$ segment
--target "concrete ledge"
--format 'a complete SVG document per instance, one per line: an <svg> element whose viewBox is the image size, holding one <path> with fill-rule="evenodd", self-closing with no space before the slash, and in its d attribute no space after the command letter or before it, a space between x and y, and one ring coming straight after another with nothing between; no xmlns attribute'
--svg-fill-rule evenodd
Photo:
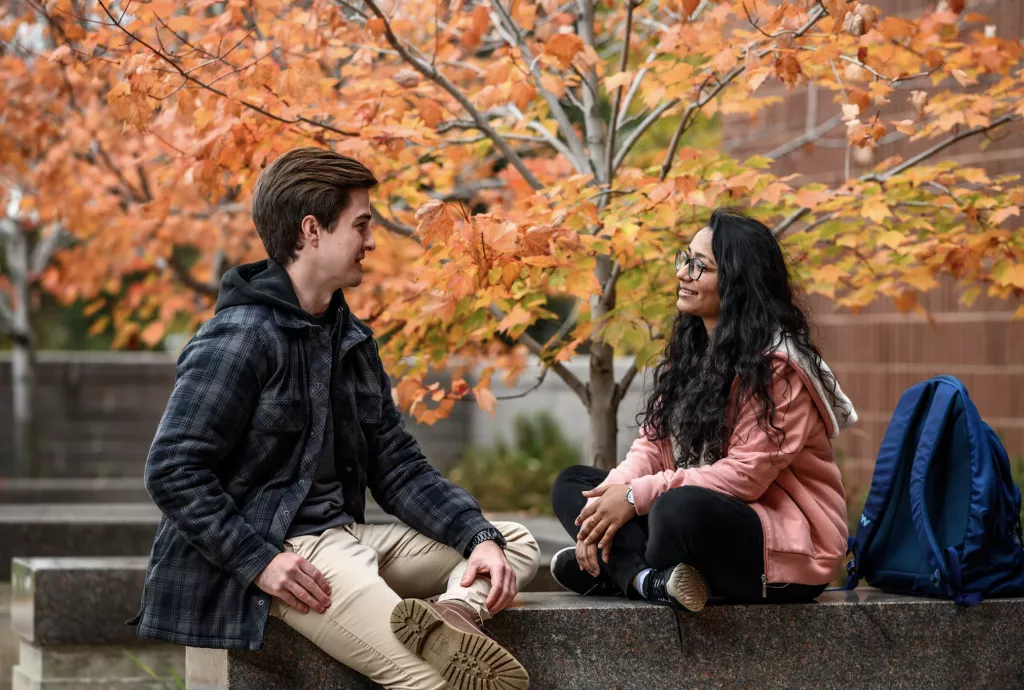
<svg viewBox="0 0 1024 690"><path fill-rule="evenodd" d="M78 688L167 688L176 676L181 678L184 667L184 649L180 646L150 643L137 637L135 628L125 624L138 610L147 562L145 557L128 558L41 558L13 560L10 607L11 630L17 639L18 664L3 674L12 682L12 690L70 690Z"/></svg>
<svg viewBox="0 0 1024 690"><path fill-rule="evenodd" d="M1021 622L1024 618L1024 600L991 600L967 610L948 602L888 595L867 588L851 593L825 593L817 603L780 606L711 606L699 615L678 615L669 609L618 599L584 598L568 594L528 593L520 596L518 607L505 611L488 624L490 631L522 661L532 676L532 690L615 688L723 687L904 688L964 687L1001 689L1024 686L1024 654L1020 653ZM374 688L372 684L336 662L278 620L270 620L264 651L187 650L186 670L189 689L280 690L303 687Z"/></svg>
<svg viewBox="0 0 1024 690"><path fill-rule="evenodd" d="M124 623L138 612L147 562L146 557L124 557L120 558L44 558L14 559L12 568L11 629L23 639L41 645L135 644L139 641L134 628Z"/></svg>
<svg viewBox="0 0 1024 690"><path fill-rule="evenodd" d="M0 504L121 503L135 503L152 504L151 498L145 488L143 477L135 478L0 478Z"/></svg>
<svg viewBox="0 0 1024 690"><path fill-rule="evenodd" d="M152 504L91 504L0 505L0 580L9 580L11 558L58 557L140 556L149 554L160 518L159 511Z"/></svg>

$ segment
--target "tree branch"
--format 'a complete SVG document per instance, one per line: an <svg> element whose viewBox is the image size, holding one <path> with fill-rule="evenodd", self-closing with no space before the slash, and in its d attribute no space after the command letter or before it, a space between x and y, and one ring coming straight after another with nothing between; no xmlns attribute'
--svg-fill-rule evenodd
<svg viewBox="0 0 1024 690"><path fill-rule="evenodd" d="M543 186L533 173L503 137L491 127L487 120L465 95L446 77L432 65L413 55L407 46L400 41L393 31L388 17L380 8L375 0L362 0L384 24L385 37L393 49L397 51L404 61L445 90L459 103L476 124L478 128L488 136L534 190L542 190Z"/></svg>
<svg viewBox="0 0 1024 690"><path fill-rule="evenodd" d="M858 178L862 183L871 181L884 182L912 167L917 165L952 145L970 137L985 133L1007 123L1021 120L1023 116L1009 113L993 121L987 126L974 128L947 138L921 153L883 173L870 173ZM777 237L781 237L785 231L809 212L808 208L800 208L792 213L772 230Z"/></svg>
<svg viewBox="0 0 1024 690"><path fill-rule="evenodd" d="M621 380L617 383L613 394L612 405L616 409L627 393L638 371L638 361L635 359L623 376Z"/></svg>
<svg viewBox="0 0 1024 690"><path fill-rule="evenodd" d="M189 288L198 293L211 298L216 299L219 294L219 286L203 282L195 278L184 264L172 252L170 256L166 261L167 265L184 285Z"/></svg>
<svg viewBox="0 0 1024 690"><path fill-rule="evenodd" d="M538 90L544 98L573 156L569 159L580 174L591 172L587 165L588 158L567 114L558 99L543 85L539 67L517 26L500 0L492 0L492 5L499 16L499 21L495 23L496 27L504 30L505 38L510 46L518 48L523 58L528 64L530 73Z"/></svg>
<svg viewBox="0 0 1024 690"><path fill-rule="evenodd" d="M583 110L586 140L591 171L598 182L608 184L611 180L610 155L606 159L605 131L605 122L601 116L596 67L591 65L585 74L580 73L584 106ZM593 0L577 0L580 11L577 26L578 30L586 45L596 48L596 40L594 29L594 7ZM632 15L632 0L627 0L630 19Z"/></svg>
<svg viewBox="0 0 1024 690"><path fill-rule="evenodd" d="M386 217L379 212L375 206L371 206L371 211L372 221L380 225L392 233L417 240L414 229L392 219Z"/></svg>
<svg viewBox="0 0 1024 690"><path fill-rule="evenodd" d="M103 0L96 0L99 5L111 20L116 28L122 32L133 41L144 47L168 65L184 79L227 100L229 97L226 93L194 77L181 68L174 59L162 51L152 46L117 21ZM291 119L282 117L271 112L244 99L239 98L238 102L245 107L275 121L285 124L293 124L306 123L343 136L358 137L359 132L348 132L301 115Z"/></svg>
<svg viewBox="0 0 1024 690"><path fill-rule="evenodd" d="M615 97L611 114L607 136L605 158L608 167L604 178L610 183L614 173L613 167L614 152L618 118L623 98L622 84L616 88ZM619 73L625 72L628 66L630 41L632 28L633 15L636 5L634 0L627 0L627 12L624 31L624 37L619 66Z"/></svg>
<svg viewBox="0 0 1024 690"><path fill-rule="evenodd" d="M586 385L572 372L565 367L563 363L555 361L551 363L550 367L577 395L583 404L589 409L590 403L590 396ZM518 339L532 354L540 357L543 350L542 346L533 338L524 332ZM500 321L504 319L505 315L500 308L492 303L489 308L490 313Z"/></svg>
<svg viewBox="0 0 1024 690"><path fill-rule="evenodd" d="M706 98L701 99L700 95L708 81L707 79L698 91L696 100L691 103L683 117L680 128L691 126L687 122L688 117L695 117L694 113L698 112L707 102L745 71L745 63L741 63L735 67L723 78L718 81L718 85L710 92ZM643 121L624 144L617 154L614 169L618 168L624 160L629 151L642 135L664 111L673 107L679 103L681 99L673 99L662 104ZM811 12L806 23L799 29L791 33L796 37L802 36L827 14L823 6L818 5ZM663 173L667 165L670 170L674 152L671 148L663 166ZM759 57L771 52L769 48L758 52ZM674 135L674 142L678 143L677 139ZM711 74L709 79L715 75Z"/></svg>
<svg viewBox="0 0 1024 690"><path fill-rule="evenodd" d="M773 160L777 160L786 156L798 150L804 146L822 137L842 122L842 114L839 114L822 123L803 135L772 150L764 155L768 158Z"/></svg>
<svg viewBox="0 0 1024 690"><path fill-rule="evenodd" d="M33 249L32 255L30 261L30 274L37 275L43 271L65 234L62 226L58 223L51 223L44 237L38 241Z"/></svg>

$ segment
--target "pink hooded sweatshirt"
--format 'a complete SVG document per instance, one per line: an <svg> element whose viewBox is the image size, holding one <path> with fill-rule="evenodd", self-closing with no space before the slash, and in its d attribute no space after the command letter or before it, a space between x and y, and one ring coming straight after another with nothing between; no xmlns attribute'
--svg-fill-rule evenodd
<svg viewBox="0 0 1024 690"><path fill-rule="evenodd" d="M837 437L839 430L853 425L857 419L853 406L837 385L834 392L827 390L800 353L785 340L774 352L773 396L776 406L775 424L786 432L782 450L757 425L755 404L749 402L739 411L723 457L711 464L677 470L671 440L653 441L642 435L633 444L624 461L601 484L632 484L637 514L648 514L655 499L669 489L691 485L717 491L748 503L758 515L763 526L765 547L763 583L829 584L846 550L848 533L845 495L830 439Z"/></svg>

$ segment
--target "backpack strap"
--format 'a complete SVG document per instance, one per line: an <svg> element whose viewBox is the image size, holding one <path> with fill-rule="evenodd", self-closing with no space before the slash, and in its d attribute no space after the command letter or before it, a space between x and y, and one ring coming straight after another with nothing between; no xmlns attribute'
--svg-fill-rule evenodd
<svg viewBox="0 0 1024 690"><path fill-rule="evenodd" d="M959 557L954 546L943 550L934 534L925 499L925 482L940 440L956 403L957 396L964 390L959 381L942 377L936 383L928 414L922 427L912 465L909 487L910 500L914 527L928 563L935 571L933 578L937 584L942 584L957 603L967 606L980 602L981 597L978 593L967 594L963 592Z"/></svg>

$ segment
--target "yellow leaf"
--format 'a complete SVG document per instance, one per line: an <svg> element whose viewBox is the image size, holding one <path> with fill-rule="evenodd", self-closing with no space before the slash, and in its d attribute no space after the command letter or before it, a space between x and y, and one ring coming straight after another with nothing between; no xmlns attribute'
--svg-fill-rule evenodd
<svg viewBox="0 0 1024 690"><path fill-rule="evenodd" d="M888 217L893 216L887 205L879 198L873 198L866 202L862 208L862 214L875 222L880 224Z"/></svg>
<svg viewBox="0 0 1024 690"><path fill-rule="evenodd" d="M891 230L881 233L878 237L878 243L889 247L896 250L906 239L906 235L897 231Z"/></svg>
<svg viewBox="0 0 1024 690"><path fill-rule="evenodd" d="M1024 305L1021 305L1016 311L1011 318L1013 320L1024 320Z"/></svg>
<svg viewBox="0 0 1024 690"><path fill-rule="evenodd" d="M554 258L549 256L536 256L534 257L526 257L522 259L523 263L528 265L544 267L553 267L558 265L558 261Z"/></svg>
<svg viewBox="0 0 1024 690"><path fill-rule="evenodd" d="M818 268L812 269L811 273L815 280L826 283L836 283L841 278L846 276L849 273L835 265L828 265Z"/></svg>
<svg viewBox="0 0 1024 690"><path fill-rule="evenodd" d="M494 418L497 400L490 390L479 386L473 388L473 394L480 408L489 413Z"/></svg>
<svg viewBox="0 0 1024 690"><path fill-rule="evenodd" d="M1016 264L1009 267L1005 270L997 281L1000 286L1006 286L1019 289L1024 289L1024 264Z"/></svg>
<svg viewBox="0 0 1024 690"><path fill-rule="evenodd" d="M561 33L553 35L545 44L544 49L545 54L555 57L563 69L567 69L571 64L574 58L584 47L583 39L574 34Z"/></svg>
<svg viewBox="0 0 1024 690"><path fill-rule="evenodd" d="M96 336L105 331L110 323L110 319L107 315L102 316L93 323L88 330L88 336Z"/></svg>
<svg viewBox="0 0 1024 690"><path fill-rule="evenodd" d="M934 278L932 272L926 267L918 267L902 276L902 281L907 284L918 289L921 292L926 292L938 286L938 282Z"/></svg>
<svg viewBox="0 0 1024 690"><path fill-rule="evenodd" d="M528 325L535 320L534 315L517 304L513 308L497 326L497 331L507 332L518 326Z"/></svg>
<svg viewBox="0 0 1024 690"><path fill-rule="evenodd" d="M609 91L631 83L633 78L633 72L626 71L617 73L605 79L605 88Z"/></svg>
<svg viewBox="0 0 1024 690"><path fill-rule="evenodd" d="M915 128L914 121L909 119L905 119L897 123L896 127L897 131L908 136L912 136L915 132Z"/></svg>
<svg viewBox="0 0 1024 690"><path fill-rule="evenodd" d="M991 214L989 220L994 225L999 225L1008 218L1012 216L1020 216L1020 208L1016 204L996 211Z"/></svg>

